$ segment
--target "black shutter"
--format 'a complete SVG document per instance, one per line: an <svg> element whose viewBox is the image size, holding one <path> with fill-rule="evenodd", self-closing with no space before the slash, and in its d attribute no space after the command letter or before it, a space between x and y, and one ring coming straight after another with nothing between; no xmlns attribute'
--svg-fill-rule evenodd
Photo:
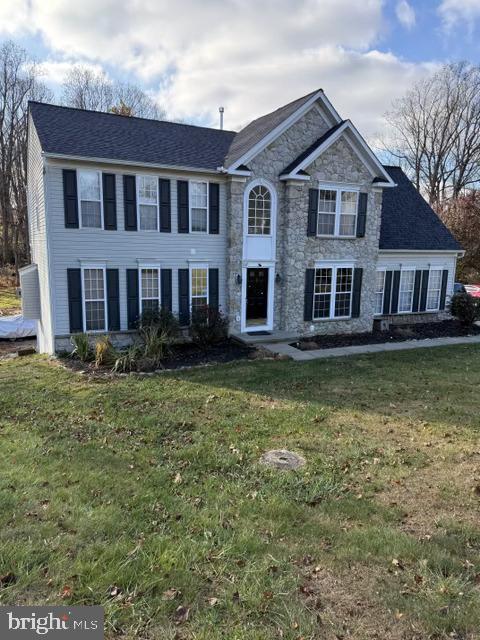
<svg viewBox="0 0 480 640"><path fill-rule="evenodd" d="M208 286L209 298L208 303L210 308L217 310L219 309L219 272L218 268L210 268L208 272Z"/></svg>
<svg viewBox="0 0 480 640"><path fill-rule="evenodd" d="M392 295L391 304L391 313L395 315L398 311L398 303L399 295L400 279L401 271L394 271L393 274Z"/></svg>
<svg viewBox="0 0 480 640"><path fill-rule="evenodd" d="M76 170L70 170L64 169L63 172L64 209L65 227L68 228L79 228L78 203Z"/></svg>
<svg viewBox="0 0 480 640"><path fill-rule="evenodd" d="M119 288L119 274L118 269L107 269L106 272L107 294L108 314L108 329L111 331L120 331L120 311Z"/></svg>
<svg viewBox="0 0 480 640"><path fill-rule="evenodd" d="M178 272L179 294L179 320L181 325L184 326L188 325L190 321L190 310L189 287L189 269L179 269Z"/></svg>
<svg viewBox="0 0 480 640"><path fill-rule="evenodd" d="M139 317L139 282L138 269L127 269L126 273L127 277L127 307L128 329L136 329Z"/></svg>
<svg viewBox="0 0 480 640"><path fill-rule="evenodd" d="M392 281L393 271L386 271L385 276L384 292L383 307L383 315L387 315L390 314L391 308L391 301Z"/></svg>
<svg viewBox="0 0 480 640"><path fill-rule="evenodd" d="M353 281L352 304L351 318L359 318L360 314L361 291L363 275L363 268L354 268Z"/></svg>
<svg viewBox="0 0 480 640"><path fill-rule="evenodd" d="M135 176L129 175L123 175L124 197L124 206L125 228L126 231L137 231L137 219L136 186L136 180Z"/></svg>
<svg viewBox="0 0 480 640"><path fill-rule="evenodd" d="M429 274L429 270L422 270L422 278L421 291L420 296L419 311L422 312L426 310L427 296L428 288Z"/></svg>
<svg viewBox="0 0 480 640"><path fill-rule="evenodd" d="M446 295L448 280L448 270L443 270L442 275L441 291L440 296L440 301L439 310L444 310L445 308L446 299Z"/></svg>
<svg viewBox="0 0 480 640"><path fill-rule="evenodd" d="M188 181L177 180L177 196L178 218L178 233L189 233L189 196Z"/></svg>
<svg viewBox="0 0 480 640"><path fill-rule="evenodd" d="M304 306L304 321L311 321L313 317L313 303L314 289L315 273L315 269L307 269L305 276Z"/></svg>
<svg viewBox="0 0 480 640"><path fill-rule="evenodd" d="M160 213L160 232L171 232L171 198L170 179L159 179L159 191Z"/></svg>
<svg viewBox="0 0 480 640"><path fill-rule="evenodd" d="M309 189L308 219L307 228L307 236L317 236L317 223L318 209L319 189Z"/></svg>
<svg viewBox="0 0 480 640"><path fill-rule="evenodd" d="M219 234L219 183L209 183L209 234Z"/></svg>
<svg viewBox="0 0 480 640"><path fill-rule="evenodd" d="M104 230L117 230L116 197L116 178L115 174L102 173L103 191L103 202L104 224Z"/></svg>
<svg viewBox="0 0 480 640"><path fill-rule="evenodd" d="M415 275L414 291L413 295L412 312L417 312L419 309L420 293L422 274L422 270L416 270Z"/></svg>
<svg viewBox="0 0 480 640"><path fill-rule="evenodd" d="M172 269L161 269L161 305L162 309L172 312Z"/></svg>
<svg viewBox="0 0 480 640"><path fill-rule="evenodd" d="M67 269L68 298L70 329L70 333L83 332L82 292L81 275L81 268L76 268L74 269Z"/></svg>
<svg viewBox="0 0 480 640"><path fill-rule="evenodd" d="M368 194L363 192L359 194L358 206L357 219L357 223L356 236L360 238L365 236L366 228L366 220L367 210Z"/></svg>

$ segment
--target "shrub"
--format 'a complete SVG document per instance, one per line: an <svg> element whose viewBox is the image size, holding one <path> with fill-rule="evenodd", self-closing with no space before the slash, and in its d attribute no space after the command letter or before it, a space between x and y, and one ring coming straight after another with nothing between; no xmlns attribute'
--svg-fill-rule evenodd
<svg viewBox="0 0 480 640"><path fill-rule="evenodd" d="M101 366L105 366L112 367L115 363L118 357L118 352L113 346L108 336L102 336L96 341L95 346L95 364L97 367Z"/></svg>
<svg viewBox="0 0 480 640"><path fill-rule="evenodd" d="M83 333L72 335L71 340L72 346L73 344L73 349L70 355L74 358L78 358L80 361L85 362L92 361L94 358L94 354L89 342L89 338L87 334Z"/></svg>
<svg viewBox="0 0 480 640"><path fill-rule="evenodd" d="M228 332L228 322L226 317L217 309L205 305L195 309L192 313L190 328L189 332L193 342L203 348L206 348L211 345L221 342L226 339Z"/></svg>
<svg viewBox="0 0 480 640"><path fill-rule="evenodd" d="M170 352L172 342L173 338L168 333L168 332L156 325L142 327L139 331L140 335L143 341L143 357L152 360L155 364L159 364Z"/></svg>
<svg viewBox="0 0 480 640"><path fill-rule="evenodd" d="M111 370L117 373L121 372L125 373L137 370L138 362L142 355L140 345L136 344L133 344L125 350L120 352Z"/></svg>
<svg viewBox="0 0 480 640"><path fill-rule="evenodd" d="M173 338L177 337L179 330L179 322L172 312L166 309L158 308L160 309L144 311L141 315L138 325L140 330L153 326L164 332L169 336Z"/></svg>
<svg viewBox="0 0 480 640"><path fill-rule="evenodd" d="M461 322L466 326L471 326L480 316L479 302L467 293L457 293L452 296L450 307L450 312Z"/></svg>

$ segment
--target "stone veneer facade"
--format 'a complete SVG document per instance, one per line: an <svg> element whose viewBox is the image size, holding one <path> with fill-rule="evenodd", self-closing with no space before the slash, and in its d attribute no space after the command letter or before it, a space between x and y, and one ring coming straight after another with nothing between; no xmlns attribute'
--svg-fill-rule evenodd
<svg viewBox="0 0 480 640"><path fill-rule="evenodd" d="M318 109L313 109L247 164L253 173L249 178L233 177L229 182L227 200L229 215L228 266L228 297L230 324L231 330L240 331L240 323L242 287L236 281L237 274L242 274L243 254L244 193L255 179L262 178L269 181L277 191L276 271L280 279L275 285L274 310L274 330L283 330L298 334L359 332L371 330L373 325L375 270L378 256L382 190L372 188L372 176L348 143L341 138L330 147L305 170L311 175L310 181L280 181L279 176L284 168L331 127ZM324 320L304 322L304 294L306 269L315 267L315 262L322 260L341 260L352 259L357 267L363 267L363 275L360 317L348 320ZM343 239L307 237L307 224L309 188L316 188L323 181L356 186L368 194L367 222L365 238Z"/></svg>

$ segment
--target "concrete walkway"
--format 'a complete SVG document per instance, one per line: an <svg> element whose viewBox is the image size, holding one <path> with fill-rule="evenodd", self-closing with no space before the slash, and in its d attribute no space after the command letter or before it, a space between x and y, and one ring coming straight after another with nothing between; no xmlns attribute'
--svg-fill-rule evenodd
<svg viewBox="0 0 480 640"><path fill-rule="evenodd" d="M413 340L398 342L364 345L333 348L303 351L292 347L289 343L285 342L273 344L267 343L260 344L263 348L273 353L280 355L287 356L297 361L306 361L363 354L386 352L425 348L446 346L468 344L480 344L480 336L467 336L465 337L451 337L431 339Z"/></svg>

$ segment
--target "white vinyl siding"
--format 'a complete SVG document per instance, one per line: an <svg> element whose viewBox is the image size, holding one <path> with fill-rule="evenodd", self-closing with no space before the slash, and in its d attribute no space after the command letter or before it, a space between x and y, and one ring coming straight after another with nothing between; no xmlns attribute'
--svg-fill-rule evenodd
<svg viewBox="0 0 480 640"><path fill-rule="evenodd" d="M95 228L102 229L103 225L102 198L102 180L100 171L86 170L80 170L77 172L78 180L78 195L79 201L80 223L81 228Z"/></svg>
<svg viewBox="0 0 480 640"><path fill-rule="evenodd" d="M160 304L160 269L157 267L142 267L139 269L140 279L140 309L141 313L151 311L158 311Z"/></svg>
<svg viewBox="0 0 480 640"><path fill-rule="evenodd" d="M352 291L353 283L353 267L337 265L339 266L321 266L315 269L313 311L313 319L317 320L326 319L330 319L347 318L351 316Z"/></svg>
<svg viewBox="0 0 480 640"><path fill-rule="evenodd" d="M317 236L348 237L355 237L358 201L358 191L353 189L331 188L319 188L317 231Z"/></svg>
<svg viewBox="0 0 480 640"><path fill-rule="evenodd" d="M401 272L399 293L398 308L399 313L407 312L408 313L412 311L413 298L415 278L415 270L402 270Z"/></svg>
<svg viewBox="0 0 480 640"><path fill-rule="evenodd" d="M192 264L190 270L190 303L192 311L202 307L208 304L208 265L204 264Z"/></svg>
<svg viewBox="0 0 480 640"><path fill-rule="evenodd" d="M87 332L102 332L107 330L106 282L106 275L105 268L89 267L84 267L82 271L83 314L84 320L84 330Z"/></svg>
<svg viewBox="0 0 480 640"><path fill-rule="evenodd" d="M429 273L428 288L427 294L426 309L428 311L437 311L440 305L440 301L442 278L442 270L436 269L431 269Z"/></svg>
<svg viewBox="0 0 480 640"><path fill-rule="evenodd" d="M138 229L144 231L158 231L159 225L159 209L158 186L158 180L155 176L139 175L137 178L137 199L138 205L137 209L138 223Z"/></svg>
<svg viewBox="0 0 480 640"><path fill-rule="evenodd" d="M189 186L189 209L190 231L193 232L206 233L208 230L208 182L190 181Z"/></svg>

